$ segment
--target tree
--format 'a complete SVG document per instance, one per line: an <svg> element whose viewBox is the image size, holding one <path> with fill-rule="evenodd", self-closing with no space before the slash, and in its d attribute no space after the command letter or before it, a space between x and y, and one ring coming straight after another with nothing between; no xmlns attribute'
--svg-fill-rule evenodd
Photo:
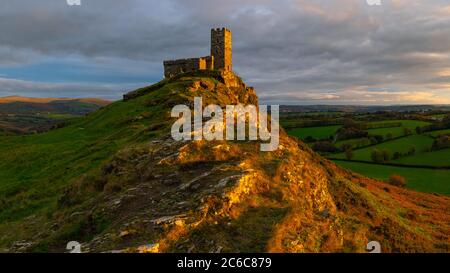
<svg viewBox="0 0 450 273"><path fill-rule="evenodd" d="M383 153L380 151L376 149L372 151L371 156L372 161L376 162L377 163L382 163L384 160Z"/></svg>
<svg viewBox="0 0 450 273"><path fill-rule="evenodd" d="M348 160L351 160L353 158L354 154L352 148L349 148L345 150L345 155Z"/></svg>
<svg viewBox="0 0 450 273"><path fill-rule="evenodd" d="M391 152L388 150L383 150L382 153L383 158L383 162L386 162L390 160L391 156Z"/></svg>
<svg viewBox="0 0 450 273"><path fill-rule="evenodd" d="M450 136L448 135L444 135L437 137L434 141L432 145L432 150L438 150L443 149L450 148Z"/></svg>
<svg viewBox="0 0 450 273"><path fill-rule="evenodd" d="M337 147L332 143L329 141L318 141L320 142L315 142L312 146L313 150L319 152L331 153L335 153L339 151Z"/></svg>
<svg viewBox="0 0 450 273"><path fill-rule="evenodd" d="M412 156L415 155L416 151L416 147L415 146L411 146L411 147L407 153L408 156Z"/></svg>
<svg viewBox="0 0 450 273"><path fill-rule="evenodd" d="M315 140L315 138L311 136L307 136L305 139L305 142L310 143L318 141L317 140L316 138Z"/></svg>
<svg viewBox="0 0 450 273"><path fill-rule="evenodd" d="M417 134L422 134L422 131L421 126L420 128L419 126L415 128Z"/></svg>
<svg viewBox="0 0 450 273"><path fill-rule="evenodd" d="M404 127L406 128L403 128L403 131L405 136L412 135L412 130L408 128Z"/></svg>

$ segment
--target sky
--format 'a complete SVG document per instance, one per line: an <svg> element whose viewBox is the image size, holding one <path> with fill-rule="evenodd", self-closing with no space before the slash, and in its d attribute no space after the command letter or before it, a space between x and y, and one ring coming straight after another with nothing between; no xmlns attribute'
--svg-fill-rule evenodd
<svg viewBox="0 0 450 273"><path fill-rule="evenodd" d="M255 87L261 103L272 104L349 104L372 105L423 104L450 104L450 0L381 0L381 5L368 5L367 0L190 0L81 0L81 6L69 6L65 0L0 0L0 97L15 95L34 97L97 97L116 100L128 91L157 82L163 78L162 60L209 55L210 28L227 27L233 31L233 69L247 84Z"/></svg>

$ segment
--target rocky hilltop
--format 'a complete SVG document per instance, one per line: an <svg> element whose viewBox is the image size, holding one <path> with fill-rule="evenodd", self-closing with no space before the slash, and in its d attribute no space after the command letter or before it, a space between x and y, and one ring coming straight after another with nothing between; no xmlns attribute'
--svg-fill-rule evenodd
<svg viewBox="0 0 450 273"><path fill-rule="evenodd" d="M113 139L117 147L85 173L61 176L67 182L54 193L58 200L44 212L38 211L22 219L8 220L0 226L3 236L2 245L6 251L64 251L68 241L80 241L83 251L100 252L365 252L369 241L379 241L383 252L450 252L450 198L415 192L391 186L344 170L315 153L303 143L281 131L279 149L273 152L260 152L258 141L203 141L175 142L170 135L170 127L174 120L169 117L172 106L183 103L191 106L195 96L201 96L205 104L257 104L257 95L238 78L231 84L218 73L211 71L181 75L127 94L124 101L111 104L73 127L94 128L100 125L117 131L94 137L88 145L94 153L100 142ZM5 230L25 224L26 229L15 235Z"/></svg>

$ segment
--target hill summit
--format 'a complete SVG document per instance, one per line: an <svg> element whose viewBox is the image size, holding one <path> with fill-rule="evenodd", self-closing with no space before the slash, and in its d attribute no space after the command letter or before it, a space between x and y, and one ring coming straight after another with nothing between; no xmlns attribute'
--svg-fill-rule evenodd
<svg viewBox="0 0 450 273"><path fill-rule="evenodd" d="M253 89L247 87L239 77L235 76L233 85L217 71L200 71L181 74L125 95L124 101L115 102L64 128L28 138L24 148L5 154L9 159L24 158L26 147L33 147L34 157L44 153L50 138L57 146L50 157L21 160L21 168L37 163L47 167L26 178L29 186L25 189L23 184L3 191L0 231L2 235L1 248L7 251L64 251L68 241L79 241L86 252L356 252L365 252L369 241L379 241L383 252L450 251L450 198L415 192L399 188L346 171L315 153L303 143L288 136L281 128L279 148L272 152L260 152L258 141L174 141L169 132L174 119L170 117L171 108L179 104L192 105L194 97L202 97L205 105L257 104L257 97ZM0 161L0 176L18 166ZM20 144L10 142L5 144L11 151ZM13 186L15 182L13 176L8 182ZM10 216L21 210L20 216Z"/></svg>

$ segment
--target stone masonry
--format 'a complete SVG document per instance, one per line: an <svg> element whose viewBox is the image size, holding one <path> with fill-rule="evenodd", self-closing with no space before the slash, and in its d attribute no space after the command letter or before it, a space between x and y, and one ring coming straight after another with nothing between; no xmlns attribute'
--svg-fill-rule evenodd
<svg viewBox="0 0 450 273"><path fill-rule="evenodd" d="M214 69L228 71L232 71L232 36L231 31L225 28L220 29L211 29L211 56L214 56Z"/></svg>
<svg viewBox="0 0 450 273"><path fill-rule="evenodd" d="M225 28L218 28L216 29L211 29L211 55L203 57L174 60L168 60L164 61L164 75L167 79L182 73L200 70L209 70L232 71L232 36L231 31Z"/></svg>

